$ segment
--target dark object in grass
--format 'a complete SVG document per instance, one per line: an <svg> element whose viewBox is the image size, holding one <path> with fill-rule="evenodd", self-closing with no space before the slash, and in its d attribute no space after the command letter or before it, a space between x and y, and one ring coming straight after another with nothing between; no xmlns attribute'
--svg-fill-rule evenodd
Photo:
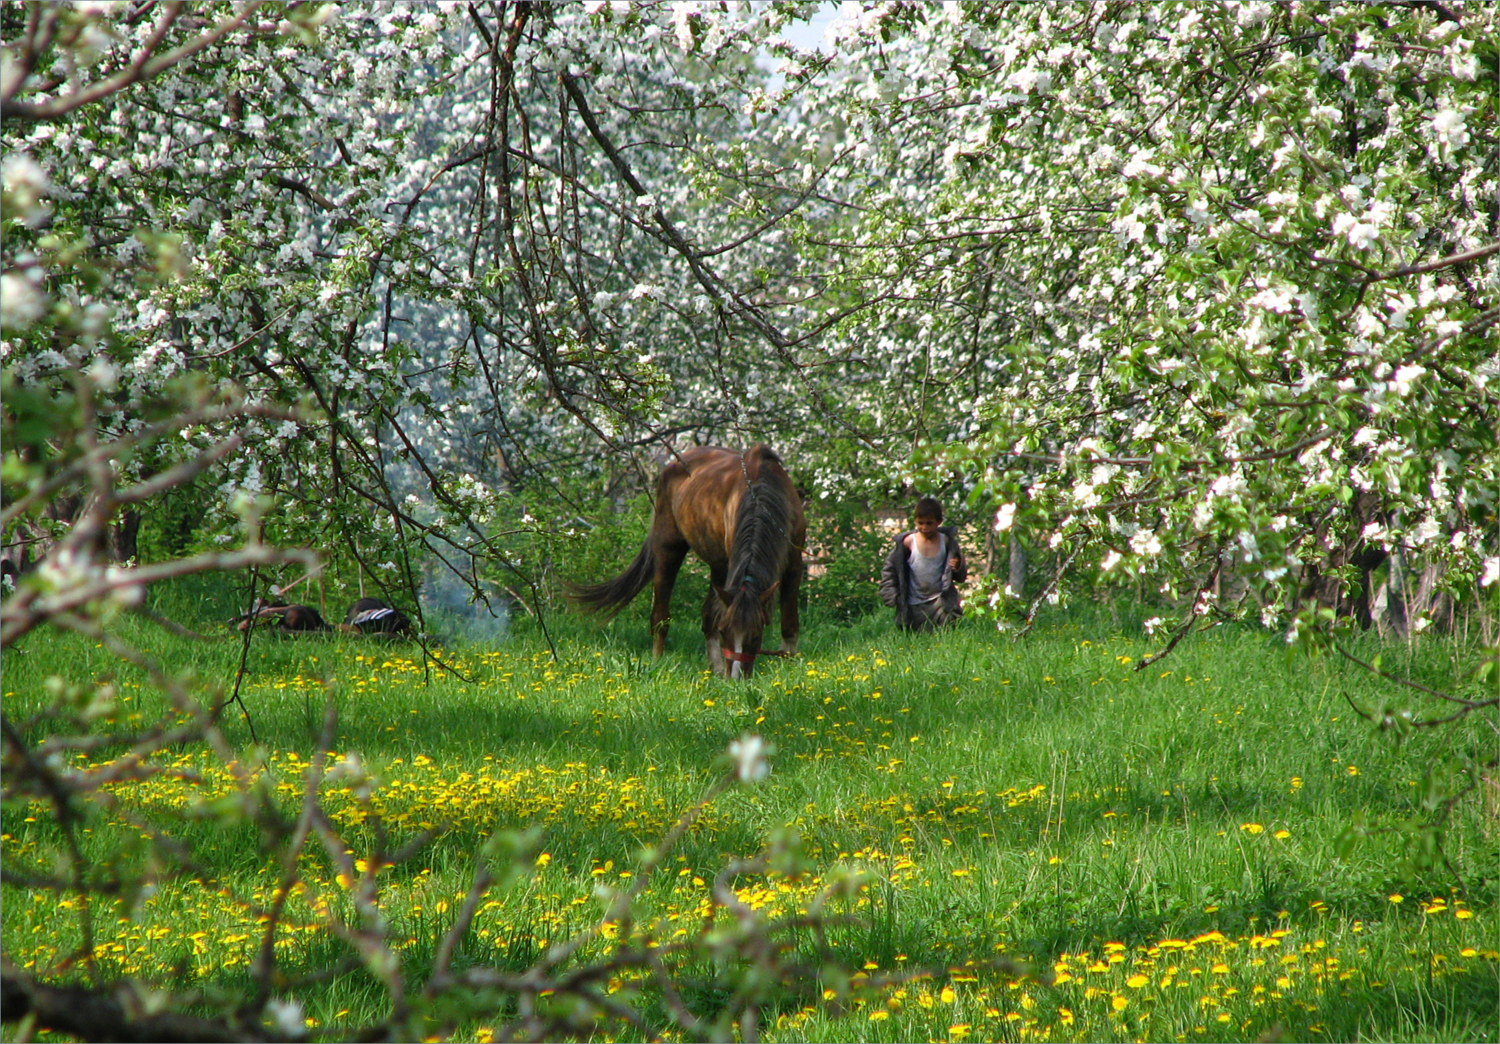
<svg viewBox="0 0 1500 1044"><path fill-rule="evenodd" d="M274 620L274 630L288 634L321 632L330 629L317 610L307 605L277 603L261 604L254 612L240 617L237 622L237 629L242 632L249 629L252 618L263 620Z"/></svg>
<svg viewBox="0 0 1500 1044"><path fill-rule="evenodd" d="M749 677L757 655L794 655L799 631L798 591L802 577L806 524L800 497L776 452L760 443L741 453L718 447L694 447L677 455L658 477L655 512L650 532L635 560L616 578L592 584L568 584L568 594L585 609L611 617L628 603L650 582L654 587L651 627L654 658L664 653L672 588L689 549L710 567L711 583L702 611L702 627L712 670L725 677ZM782 649L762 652L761 645L778 588L781 617Z"/></svg>
<svg viewBox="0 0 1500 1044"><path fill-rule="evenodd" d="M356 601L347 612L344 622L339 629L346 633L390 637L400 636L411 637L414 633L411 621L401 612L378 598L361 598Z"/></svg>

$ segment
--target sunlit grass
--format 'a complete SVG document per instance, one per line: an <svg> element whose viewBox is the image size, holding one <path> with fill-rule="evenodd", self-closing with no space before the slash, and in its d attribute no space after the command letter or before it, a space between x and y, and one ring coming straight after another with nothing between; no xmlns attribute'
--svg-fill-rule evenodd
<svg viewBox="0 0 1500 1044"><path fill-rule="evenodd" d="M1404 840L1379 831L1413 815L1427 766L1446 751L1486 742L1479 726L1390 744L1354 715L1343 695L1373 692L1371 680L1340 665L1286 658L1265 634L1224 629L1142 673L1143 639L1061 621L1018 646L978 627L924 639L864 628L807 634L802 660L763 663L749 686L712 680L686 636L654 667L618 625L601 633L564 625L558 662L526 630L501 650L455 649L424 665L417 649L321 638L257 643L241 693L261 748L232 710L225 724L247 759L233 769L264 778L288 812L296 808L327 699L341 714L330 763L356 751L377 779L367 799L341 783L324 784L323 802L364 872L381 880L381 908L403 958L420 968L464 901L478 844L496 830L539 831L521 875L485 898L460 960L522 968L550 943L600 922L598 890L630 887L646 847L704 790L729 739L756 730L777 746L771 779L719 799L650 882L633 929L667 941L701 925L713 876L729 857L754 853L778 827L795 827L816 870L797 880L772 875L738 881L740 899L770 915L800 912L822 883L851 868L865 877L849 908L860 920L832 940L860 978L809 983L772 1014L766 1036L784 1040L986 1040L1495 1039L1496 995L1495 823L1478 796L1461 803L1445 842L1452 868L1405 881L1396 871ZM181 984L234 985L248 976L280 868L254 854L252 827L223 827L214 804L232 792L231 770L197 750L179 751L171 774L113 788L122 808L156 821L186 810L178 831L210 870L205 879L95 905L98 963L112 970ZM322 925L330 911L346 910L353 882L311 849L275 945L288 973L324 968L346 952ZM66 962L79 946L76 901L7 889L2 937L11 960L42 972ZM45 675L101 669L100 651L61 641L7 652L3 699L12 721L40 705ZM310 994L312 1032L336 1033L382 1012L379 991L358 971ZM42 808L8 807L1 842L8 867L42 871L56 863L58 839ZM397 845L425 829L441 833L412 863L371 867L374 814ZM116 725L154 719L162 700L122 669ZM228 684L238 645L167 647ZM137 866L145 851L118 829L86 840L99 858ZM1357 815L1376 830L1340 858L1335 839ZM1437 646L1409 666L1427 677L1446 668ZM588 952L603 952L618 929L606 924Z"/></svg>

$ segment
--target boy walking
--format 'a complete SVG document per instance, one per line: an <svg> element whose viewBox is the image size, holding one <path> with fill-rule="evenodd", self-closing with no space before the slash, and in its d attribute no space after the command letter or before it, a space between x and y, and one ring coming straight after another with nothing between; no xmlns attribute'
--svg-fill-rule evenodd
<svg viewBox="0 0 1500 1044"><path fill-rule="evenodd" d="M943 511L941 503L933 497L922 497L915 508L915 529L899 534L882 570L880 593L885 604L895 609L897 626L902 630L929 631L953 621L962 615L961 599L955 584L967 579L966 563L953 526L942 526Z"/></svg>

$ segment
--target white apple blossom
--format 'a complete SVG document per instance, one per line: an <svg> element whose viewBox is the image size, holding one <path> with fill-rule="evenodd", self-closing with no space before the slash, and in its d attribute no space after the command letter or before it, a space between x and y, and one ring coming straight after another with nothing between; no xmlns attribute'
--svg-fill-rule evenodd
<svg viewBox="0 0 1500 1044"><path fill-rule="evenodd" d="M1141 529L1130 537L1130 545L1133 551L1138 555L1149 557L1159 555L1162 550L1162 543L1153 531Z"/></svg>
<svg viewBox="0 0 1500 1044"><path fill-rule="evenodd" d="M276 1028L278 1033L288 1039L300 1039L306 1035L307 1029L301 1004L295 999L286 999L274 998L266 1003L266 1010Z"/></svg>
<svg viewBox="0 0 1500 1044"><path fill-rule="evenodd" d="M1389 384L1390 390L1403 397L1410 395L1416 381L1428 372L1425 368L1416 364L1400 366L1393 375Z"/></svg>
<svg viewBox="0 0 1500 1044"><path fill-rule="evenodd" d="M46 198L53 189L46 172L26 151L9 153L0 164L0 184L3 188L7 217L12 217L33 225L44 219L49 211Z"/></svg>
<svg viewBox="0 0 1500 1044"><path fill-rule="evenodd" d="M0 274L0 327L7 333L12 333L30 326L46 312L46 298L39 284L26 274L11 272Z"/></svg>
<svg viewBox="0 0 1500 1044"><path fill-rule="evenodd" d="M728 754L734 765L737 778L743 783L754 783L763 780L770 774L771 768L768 757L769 748L765 740L759 734L746 734L729 743Z"/></svg>
<svg viewBox="0 0 1500 1044"><path fill-rule="evenodd" d="M1434 114L1430 122L1430 131L1432 138L1431 148L1435 159L1444 162L1450 161L1455 150L1463 148L1469 143L1470 137L1464 113L1455 109L1448 108L1441 110Z"/></svg>

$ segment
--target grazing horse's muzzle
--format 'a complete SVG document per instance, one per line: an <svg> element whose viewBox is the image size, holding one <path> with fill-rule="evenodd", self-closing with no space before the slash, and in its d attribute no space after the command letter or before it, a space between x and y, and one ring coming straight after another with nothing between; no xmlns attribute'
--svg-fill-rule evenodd
<svg viewBox="0 0 1500 1044"><path fill-rule="evenodd" d="M736 680L748 678L753 672L755 661L759 653L758 647L755 651L743 651L724 645L720 645L723 657L724 677Z"/></svg>
<svg viewBox="0 0 1500 1044"><path fill-rule="evenodd" d="M773 650L759 649L754 652L741 652L725 647L721 647L721 653L727 664L743 664L743 672L746 676L753 670L753 666L756 659L763 656L778 657L789 657L789 653L783 650Z"/></svg>

